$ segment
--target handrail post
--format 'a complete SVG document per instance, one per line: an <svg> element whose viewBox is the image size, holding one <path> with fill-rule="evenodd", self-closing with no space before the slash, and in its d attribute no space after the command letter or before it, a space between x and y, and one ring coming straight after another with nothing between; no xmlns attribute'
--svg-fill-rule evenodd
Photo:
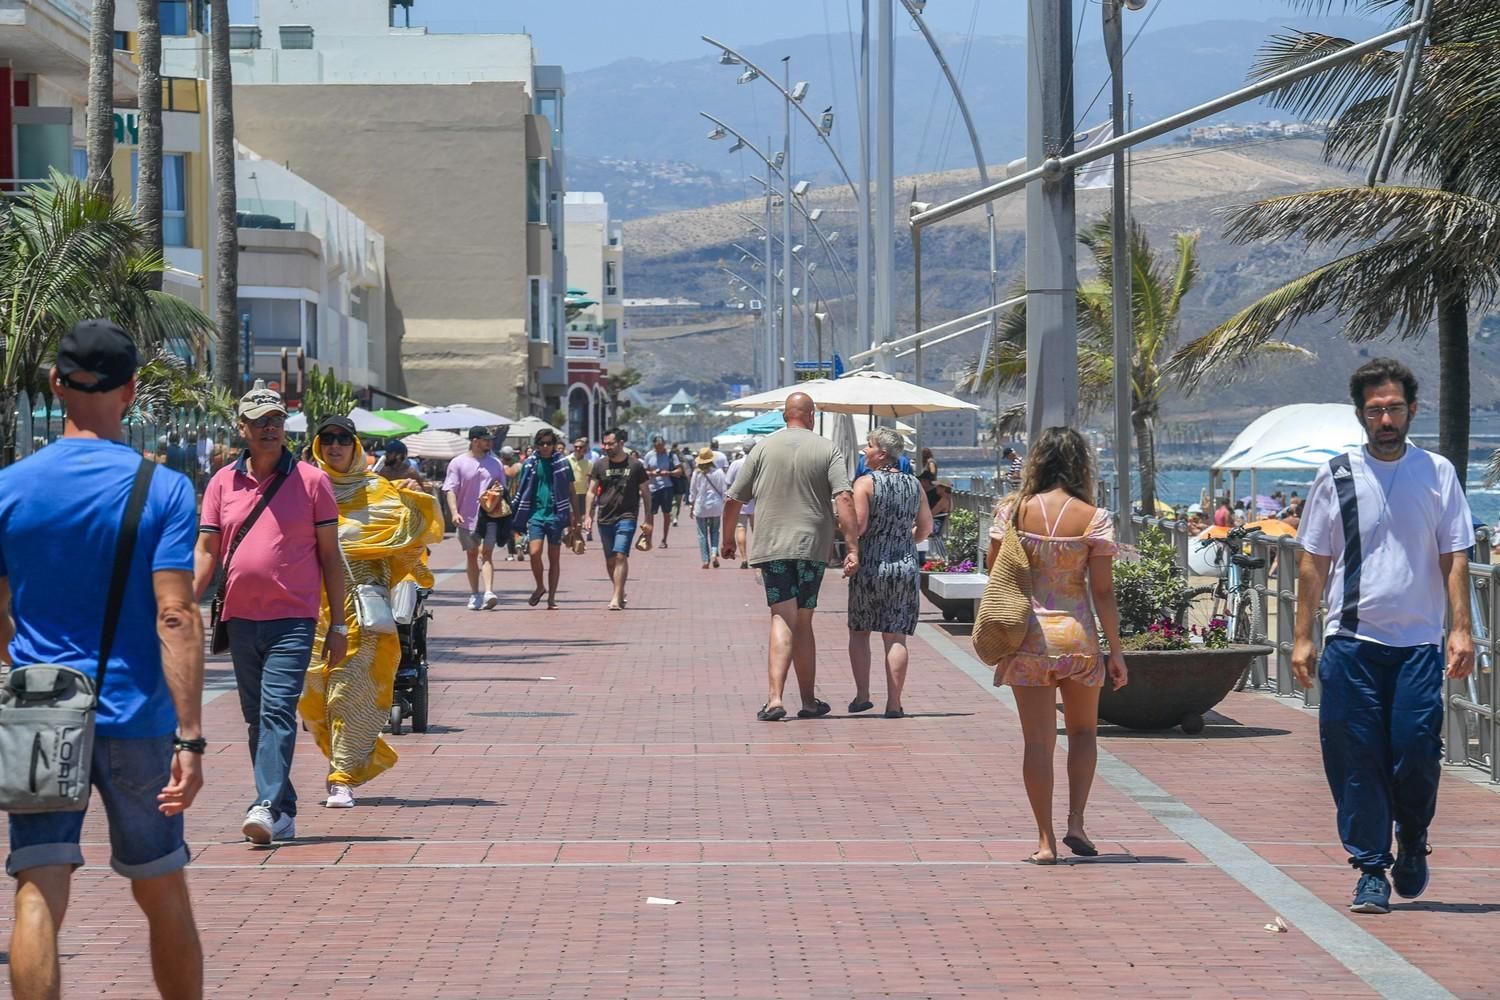
<svg viewBox="0 0 1500 1000"><path fill-rule="evenodd" d="M1291 667L1291 656L1295 638L1297 564L1300 549L1290 538L1277 539L1278 551L1277 580L1277 662L1276 689L1278 696L1290 696L1294 694Z"/></svg>

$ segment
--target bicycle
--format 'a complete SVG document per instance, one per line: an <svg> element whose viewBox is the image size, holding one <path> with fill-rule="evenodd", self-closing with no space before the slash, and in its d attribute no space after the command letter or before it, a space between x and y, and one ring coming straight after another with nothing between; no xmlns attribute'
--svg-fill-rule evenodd
<svg viewBox="0 0 1500 1000"><path fill-rule="evenodd" d="M1205 539L1199 547L1220 546L1220 558L1215 559L1216 564L1223 565L1227 559L1226 573L1214 585L1188 589L1179 603L1176 624L1181 628L1204 632L1218 619L1224 619L1229 640L1237 644L1252 643L1255 624L1260 619L1262 596L1252 583L1251 573L1266 566L1265 558L1245 555L1242 551L1244 541L1259 535L1259 529L1233 528L1223 539L1213 538ZM1235 691L1244 691L1252 668L1247 667L1235 686Z"/></svg>

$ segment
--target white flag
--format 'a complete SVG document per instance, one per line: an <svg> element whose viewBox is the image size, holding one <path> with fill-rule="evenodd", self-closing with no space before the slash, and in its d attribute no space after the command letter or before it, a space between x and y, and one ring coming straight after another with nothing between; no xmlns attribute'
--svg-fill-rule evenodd
<svg viewBox="0 0 1500 1000"><path fill-rule="evenodd" d="M1078 190L1093 189L1109 189L1113 187L1114 179L1113 156L1107 156L1079 168L1076 173L1075 185ZM1075 148L1080 152L1096 148L1114 137L1113 121L1107 121L1101 125L1074 136Z"/></svg>

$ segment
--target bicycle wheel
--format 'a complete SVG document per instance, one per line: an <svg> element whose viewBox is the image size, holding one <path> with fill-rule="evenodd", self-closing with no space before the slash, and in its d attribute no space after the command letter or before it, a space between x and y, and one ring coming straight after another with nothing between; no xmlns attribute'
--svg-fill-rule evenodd
<svg viewBox="0 0 1500 1000"><path fill-rule="evenodd" d="M1194 628L1205 629L1214 617L1219 604L1218 589L1215 585L1190 589L1178 604L1175 620L1177 627L1188 629Z"/></svg>
<svg viewBox="0 0 1500 1000"><path fill-rule="evenodd" d="M1260 615L1261 597L1259 592L1250 587L1245 587L1235 598L1235 611L1231 641L1237 644L1248 644L1255 640L1254 631ZM1244 691L1253 670L1253 662L1248 664L1235 686L1235 691Z"/></svg>

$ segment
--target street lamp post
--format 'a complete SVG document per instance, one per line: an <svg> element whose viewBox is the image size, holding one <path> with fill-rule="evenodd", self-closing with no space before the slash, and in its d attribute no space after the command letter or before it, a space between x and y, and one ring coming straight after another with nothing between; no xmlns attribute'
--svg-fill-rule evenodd
<svg viewBox="0 0 1500 1000"><path fill-rule="evenodd" d="M1113 383L1115 427L1115 486L1119 533L1123 542L1130 543L1134 541L1134 525L1130 518L1132 485L1130 475L1131 464L1133 392L1132 365L1134 350L1133 328L1132 247L1130 240L1130 212L1126 194L1126 150L1120 149L1113 154L1112 219L1112 271ZM1111 73L1113 136L1125 134L1125 91L1123 71L1123 17L1125 0L1102 0L1104 41Z"/></svg>
<svg viewBox="0 0 1500 1000"><path fill-rule="evenodd" d="M784 81L784 132L783 147L785 159L782 175L785 197L783 208L783 266L784 270L782 348L784 352L782 370L784 385L791 385L795 378L794 355L791 336L792 310L791 283L793 279L791 245L793 184L791 179L793 175L791 127L791 108L794 103L788 90L790 83L790 56L782 58Z"/></svg>

